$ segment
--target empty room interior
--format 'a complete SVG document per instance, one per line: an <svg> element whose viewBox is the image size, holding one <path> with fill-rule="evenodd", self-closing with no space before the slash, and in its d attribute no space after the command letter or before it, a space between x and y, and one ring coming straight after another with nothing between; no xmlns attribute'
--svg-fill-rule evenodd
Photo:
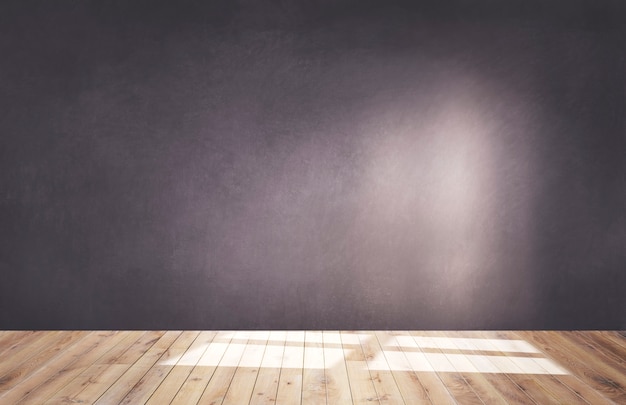
<svg viewBox="0 0 626 405"><path fill-rule="evenodd" d="M407 0L9 1L0 4L0 404L484 404L626 404L626 3L620 0L485 0L411 1Z"/></svg>

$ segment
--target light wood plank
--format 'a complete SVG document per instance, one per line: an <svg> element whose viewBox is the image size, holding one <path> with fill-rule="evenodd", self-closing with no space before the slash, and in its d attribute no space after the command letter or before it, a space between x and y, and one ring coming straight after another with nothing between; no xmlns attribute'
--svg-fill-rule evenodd
<svg viewBox="0 0 626 405"><path fill-rule="evenodd" d="M141 336L141 332L120 332L121 341L115 344L109 341L107 343L108 351L84 371L48 399L45 404L50 405L62 403L75 403L75 397L100 376L110 365L108 362L119 356L126 350Z"/></svg>
<svg viewBox="0 0 626 405"><path fill-rule="evenodd" d="M136 341L128 349L124 351L122 355L115 359L115 364L123 364L132 365L163 337L166 332L164 331L147 331Z"/></svg>
<svg viewBox="0 0 626 405"><path fill-rule="evenodd" d="M304 357L305 331L287 331L286 342L283 356L281 373L277 393L277 403L293 404L297 405L301 403L303 394L303 377Z"/></svg>
<svg viewBox="0 0 626 405"><path fill-rule="evenodd" d="M232 405L246 404L250 402L253 391L263 359L269 336L269 332L265 331L251 332L249 338L249 343L246 348L241 359L224 400L223 404Z"/></svg>
<svg viewBox="0 0 626 405"><path fill-rule="evenodd" d="M284 353L286 335L286 331L271 331L267 342L259 373L252 393L250 403L251 405L272 404L276 404L276 397L280 376L282 361Z"/></svg>
<svg viewBox="0 0 626 405"><path fill-rule="evenodd" d="M375 387L371 378L363 352L360 343L359 336L357 331L341 331L341 338L349 382L353 404L365 404L380 403Z"/></svg>
<svg viewBox="0 0 626 405"><path fill-rule="evenodd" d="M450 341L457 347L464 350L474 350L473 354L467 356L467 358L478 370L482 372L481 377L494 387L506 403L515 404L537 403L537 399L529 391L522 389L517 380L517 374L523 371L498 348L489 337L484 335L479 332L475 332L471 337L461 338L461 332L454 335L458 338ZM546 397L546 393L541 391L537 391L537 397ZM525 384L530 389L534 388L534 384ZM473 376L465 375L467 380ZM510 344L511 348L515 349L514 345ZM479 392L474 386L475 392ZM484 397L482 401L487 401Z"/></svg>
<svg viewBox="0 0 626 405"><path fill-rule="evenodd" d="M154 392L159 385L173 369L174 365L162 365L170 359L178 357L184 354L199 334L199 332L181 332L169 348L165 350L159 359L139 381L135 385L128 394L124 397L120 403L121 405L144 404Z"/></svg>
<svg viewBox="0 0 626 405"><path fill-rule="evenodd" d="M16 404L21 402L28 403L42 403L51 395L85 369L85 359L93 361L101 355L101 350L107 346L107 339L118 339L121 334L114 332L92 332L56 356L22 382L5 393L0 398L0 402Z"/></svg>
<svg viewBox="0 0 626 405"><path fill-rule="evenodd" d="M207 386L223 357L235 333L226 331L218 331L215 335L198 360L192 371L175 396L171 403L184 405L197 403Z"/></svg>
<svg viewBox="0 0 626 405"><path fill-rule="evenodd" d="M488 360L501 373L496 377L492 377L493 382L508 401L522 402L526 400L524 394L537 404L550 403L580 403L581 399L560 382L548 374L542 374L547 371L532 357L528 357L522 364L520 358L515 355L516 345L528 343L513 335L504 335L492 332L475 332L477 338L481 339L481 346L491 348L489 353ZM511 389L509 384L506 384L505 378L515 384L517 391ZM500 350L504 346L509 346L513 352L508 353ZM540 361L548 360L539 353L535 353L531 356L538 356ZM533 346L528 348L536 350ZM538 375L532 373L543 373ZM499 342L496 346L495 342Z"/></svg>
<svg viewBox="0 0 626 405"><path fill-rule="evenodd" d="M91 404L97 401L100 396L131 367L132 363L127 362L133 357L137 359L149 348L144 345L148 342L156 343L155 336L161 337L165 332L150 331L152 332L138 331L128 332L129 340L119 348L117 346L95 362L93 367L103 367L101 372L89 378L83 389L70 400L70 403L87 403ZM118 360L124 358L124 362L117 364ZM139 351L140 347L143 351Z"/></svg>
<svg viewBox="0 0 626 405"><path fill-rule="evenodd" d="M38 340L36 343L24 344L25 348L32 347L33 355L22 362L16 360L12 357L7 361L3 361L0 365L6 366L0 372L0 393L5 392L27 378L42 367L66 348L70 347L75 343L89 334L89 332L81 331L74 331L66 333L50 333L50 340ZM11 365L16 365L16 367L10 369Z"/></svg>
<svg viewBox="0 0 626 405"><path fill-rule="evenodd" d="M37 333L34 331L0 331L0 357L6 348L11 346L17 342L23 341L25 337Z"/></svg>
<svg viewBox="0 0 626 405"><path fill-rule="evenodd" d="M25 347L36 345L36 341L49 333L50 332L38 331L20 331L8 335L7 339L5 339L0 347L0 358L5 358L3 359L12 358L16 351L21 351Z"/></svg>
<svg viewBox="0 0 626 405"><path fill-rule="evenodd" d="M172 359L168 359L165 363L173 364L174 367L158 387L146 403L148 405L158 405L171 402L187 379L214 338L218 333L214 331L201 331L194 341L186 351L180 358L173 357Z"/></svg>
<svg viewBox="0 0 626 405"><path fill-rule="evenodd" d="M124 373L128 371L130 365L126 364L118 364L108 365L101 364L93 366L97 368L98 375L90 379L89 382L82 391L72 398L61 403L82 404L92 404L96 402ZM102 372L98 369L102 367Z"/></svg>
<svg viewBox="0 0 626 405"><path fill-rule="evenodd" d="M433 404L455 404L456 402L454 398L443 383L424 354L419 347L414 339L408 331L403 332L397 332L393 333L396 345L402 350L411 368L424 388L426 393Z"/></svg>
<svg viewBox="0 0 626 405"><path fill-rule="evenodd" d="M246 404L305 403L322 404L406 403L410 404L481 403L559 404L564 403L610 404L621 403L624 380L623 337L615 332L574 331L570 332L487 331L439 332L433 331L317 332L313 331L227 332L128 331L124 332L55 331L43 332L12 331L8 333L0 332L0 342L4 342L6 357L0 357L1 383L11 383L10 388L0 394L0 403L23 404L119 403ZM607 393L606 384L614 389Z"/></svg>
<svg viewBox="0 0 626 405"><path fill-rule="evenodd" d="M118 403L126 396L141 379L156 363L178 337L182 333L179 331L168 331L135 362L95 403L100 405Z"/></svg>
<svg viewBox="0 0 626 405"><path fill-rule="evenodd" d="M374 331L370 331L359 334L359 338L368 369L378 395L378 399L381 404L404 404L403 398L385 357L379 345L377 338Z"/></svg>
<svg viewBox="0 0 626 405"><path fill-rule="evenodd" d="M323 333L320 331L305 331L303 375L303 382L302 401L306 404L312 403L319 404L325 404L327 400L326 395L326 382L323 343Z"/></svg>
<svg viewBox="0 0 626 405"><path fill-rule="evenodd" d="M128 352L140 339L146 335L146 331L123 331L124 339L109 349L104 355L97 359L94 363L100 365L100 364L107 365L116 364L120 358Z"/></svg>
<svg viewBox="0 0 626 405"><path fill-rule="evenodd" d="M34 339L27 342L21 342L18 340L13 341L10 350L0 356L3 359L10 359L11 361L4 361L0 363L0 375L4 376L14 369L18 368L22 364L48 347L57 345L57 340L60 339L67 338L66 334L59 332L48 332L50 333L40 332L33 336ZM2 382L5 382L4 377Z"/></svg>
<svg viewBox="0 0 626 405"><path fill-rule="evenodd" d="M246 331L238 331L233 333L233 336L228 346L221 359L219 365L213 374L197 404L221 404L223 401L240 362L246 347L250 332Z"/></svg>
<svg viewBox="0 0 626 405"><path fill-rule="evenodd" d="M451 393L457 402L464 404L482 404L482 402L470 385L468 385L462 375L457 372L455 368L446 355L440 348L434 338L442 336L440 332L421 331L417 332L411 332L411 334L433 368L450 393ZM425 352L423 347L434 348L432 351Z"/></svg>
<svg viewBox="0 0 626 405"><path fill-rule="evenodd" d="M460 352L448 355L448 359L452 361L457 371L485 404L503 404L510 403L503 395L503 391L519 390L521 388L507 379L499 379L491 378L486 374L481 372L480 366L476 359L482 357L481 352L472 344L472 340L464 337L463 332L442 332L444 341L447 347L458 350ZM508 387L504 388L501 384L496 389L496 383L504 382Z"/></svg>
<svg viewBox="0 0 626 405"><path fill-rule="evenodd" d="M340 333L337 331L323 331L323 343L325 370L325 376L327 399L327 404L340 404L353 403L350 387L349 378L347 373L345 357Z"/></svg>
<svg viewBox="0 0 626 405"><path fill-rule="evenodd" d="M390 332L382 331L376 331L375 335L377 339L378 349L382 352L391 371L391 373L398 387L405 404L431 404L430 400L419 379L412 369L403 351L399 348L395 337Z"/></svg>
<svg viewBox="0 0 626 405"><path fill-rule="evenodd" d="M500 350L500 347L494 344L497 338L474 331L472 338L464 340L467 344L464 348L476 350L477 355L468 356L479 370L488 371L492 369L495 374L486 373L485 377L500 393L507 403L520 404L532 403L543 404L555 403L556 398L538 384L535 377L524 374L522 368L516 365L512 357L520 354L516 350L533 349L529 346L518 349L515 345L522 345L513 341L518 341L514 337L508 345L500 341L500 346L508 346L513 352L508 355ZM570 398L569 393L565 393L564 399ZM532 361L532 357L527 360Z"/></svg>

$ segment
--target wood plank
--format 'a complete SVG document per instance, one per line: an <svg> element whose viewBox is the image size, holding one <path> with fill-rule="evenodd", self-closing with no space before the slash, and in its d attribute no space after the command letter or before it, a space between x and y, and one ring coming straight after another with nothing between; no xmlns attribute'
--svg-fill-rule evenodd
<svg viewBox="0 0 626 405"><path fill-rule="evenodd" d="M344 355L350 386L352 400L354 404L365 404L380 403L377 393L367 366L366 360L362 350L358 334L356 331L341 331L341 338Z"/></svg>
<svg viewBox="0 0 626 405"><path fill-rule="evenodd" d="M443 351L439 347L435 339L442 336L442 332L418 331L420 332L412 331L411 334L433 368L450 393L451 393L457 402L465 404L482 404L482 402L469 384L465 380L462 375L457 372L454 366ZM423 348L433 348L432 351L425 352Z"/></svg>
<svg viewBox="0 0 626 405"><path fill-rule="evenodd" d="M26 336L30 335L35 334L35 331L0 331L0 357L4 350L8 347L12 346L16 342L23 340Z"/></svg>
<svg viewBox="0 0 626 405"><path fill-rule="evenodd" d="M98 347L103 347L108 339L116 336L117 332L90 332L84 337L57 355L40 368L14 387L0 396L0 402L5 403L17 404L24 401L27 403L42 403L48 398L44 395L52 395L56 390L64 385L78 374L84 370L75 367L76 363L80 362L82 358L86 357L90 358L101 355Z"/></svg>
<svg viewBox="0 0 626 405"><path fill-rule="evenodd" d="M36 392L36 398L29 398L28 403L34 402L39 403L44 401L81 374L85 370L94 364L99 359L107 353L113 347L123 341L126 336L124 332L116 331L111 331L112 334L105 334L103 340L95 345L89 352L78 357L76 361L71 364L71 367L64 369L53 378L38 388ZM58 375L62 375L64 378L57 378Z"/></svg>
<svg viewBox="0 0 626 405"><path fill-rule="evenodd" d="M595 345L599 346L599 350L606 356L610 357L621 364L626 366L626 347L623 347L609 337L609 333L605 331L585 331L587 332L573 331L577 334L582 335Z"/></svg>
<svg viewBox="0 0 626 405"><path fill-rule="evenodd" d="M623 388L626 384L626 357L622 358L616 358L611 355L611 347L607 345L602 345L590 338L588 334L584 334L580 332L566 331L560 331L557 335L564 342L569 342L570 346L580 353L585 353L585 358L592 364L601 366L595 370L604 374L607 368L612 370L613 383Z"/></svg>
<svg viewBox="0 0 626 405"><path fill-rule="evenodd" d="M169 348L165 350L159 359L135 385L128 394L124 397L120 403L121 405L128 404L142 404L146 403L153 393L174 367L174 365L165 364L169 359L179 357L185 353L196 338L200 332L181 332Z"/></svg>
<svg viewBox="0 0 626 405"><path fill-rule="evenodd" d="M67 384L47 399L43 404L46 405L51 405L67 403L75 403L74 397L86 388L92 381L96 381L97 379L110 365L102 364L95 364L86 368L85 368L83 372L78 375Z"/></svg>
<svg viewBox="0 0 626 405"><path fill-rule="evenodd" d="M267 342L259 373L251 396L250 405L273 404L276 402L276 396L279 382L286 337L286 331L271 331Z"/></svg>
<svg viewBox="0 0 626 405"><path fill-rule="evenodd" d="M163 337L166 332L164 331L147 331L120 356L115 360L115 364L125 364L132 365Z"/></svg>
<svg viewBox="0 0 626 405"><path fill-rule="evenodd" d="M581 398L552 376L536 362L534 357L528 357L522 365L516 355L516 346L528 347L536 352L536 348L514 335L489 332L476 332L476 337L481 338L481 344L491 348L492 355L488 356L488 360L499 370L501 376L507 376L518 388L518 394L506 388L502 390L507 400L512 396L519 398L525 394L538 404L549 403L581 403ZM501 350L503 347L513 352L505 352ZM533 356L537 355L541 356L541 353L534 353ZM534 374L541 373L541 375Z"/></svg>
<svg viewBox="0 0 626 405"><path fill-rule="evenodd" d="M544 357L542 362L537 364L541 367L545 368L546 373L536 377L538 382L546 390L561 401L568 401L571 403L576 403L582 401L593 404L606 404L613 403L583 382L579 378L574 375L550 375L549 364L547 366L545 361L557 363L555 359L552 359L547 353L541 352ZM524 339L519 332L502 331L492 333L496 338ZM533 345L536 349L541 350L541 348ZM531 341L526 339L529 343ZM529 332L534 334L535 332Z"/></svg>
<svg viewBox="0 0 626 405"><path fill-rule="evenodd" d="M375 334L372 330L359 335L359 338L368 369L376 390L380 404L404 404L403 398L385 357L382 351Z"/></svg>
<svg viewBox="0 0 626 405"><path fill-rule="evenodd" d="M234 335L234 332L224 331L218 331L211 342L201 356L196 365L170 404L196 404L202 395L223 357Z"/></svg>
<svg viewBox="0 0 626 405"><path fill-rule="evenodd" d="M36 330L28 330L24 331L12 331L6 332L7 334L2 340L2 346L0 346L0 354L4 359L8 356L6 353L7 350L32 342L33 339L36 339L50 332L45 331Z"/></svg>
<svg viewBox="0 0 626 405"><path fill-rule="evenodd" d="M172 359L168 359L165 363L174 365L173 369L160 384L153 394L146 403L148 405L158 405L171 402L187 379L214 338L218 333L214 331L201 331L194 341L186 351L180 358L173 357Z"/></svg>
<svg viewBox="0 0 626 405"><path fill-rule="evenodd" d="M237 331L233 333L232 338L211 378L197 404L221 404L223 401L246 348L246 344L249 338L249 331Z"/></svg>
<svg viewBox="0 0 626 405"><path fill-rule="evenodd" d="M494 369L495 375L486 374L485 378L495 386L508 403L530 403L545 404L553 403L557 398L536 381L536 377L527 374L523 369L523 365L516 365L514 358L520 355L536 355L537 350L527 343L516 338L504 339L498 339L480 332L473 333L474 339L467 340L468 344L476 349L478 353L489 353L486 355L470 356L477 365L482 364L478 369L485 370ZM578 398L572 398L570 393L566 391L561 394L564 401L574 399L574 403L579 402ZM534 365L536 370L543 371L540 367ZM523 360L533 361L530 357Z"/></svg>
<svg viewBox="0 0 626 405"><path fill-rule="evenodd" d="M551 401L549 397L555 398L560 403L584 403L584 398L564 384L562 380L564 369L557 363L540 352L534 355L539 357L521 358L514 356L505 357L508 353L496 351L501 356L497 358L496 364L503 369L514 382L519 385L521 390L540 404ZM523 342L529 344L526 340L520 339L518 334L505 331L481 332L488 340L497 341ZM531 345L535 351L539 349ZM546 393L550 396L545 398Z"/></svg>
<svg viewBox="0 0 626 405"><path fill-rule="evenodd" d="M323 333L320 331L305 331L304 353L303 374L303 379L302 402L306 404L312 403L319 404L325 404L327 400L326 391L326 382L323 343Z"/></svg>
<svg viewBox="0 0 626 405"><path fill-rule="evenodd" d="M71 403L75 400L73 398L86 388L90 383L98 378L110 364L104 363L100 360L106 357L110 358L116 355L118 356L137 340L141 335L129 332L120 332L120 335L123 339L117 343L110 341L106 343L109 347L107 352L97 360L83 372L63 387L47 400L45 404Z"/></svg>
<svg viewBox="0 0 626 405"><path fill-rule="evenodd" d="M116 364L121 357L125 355L138 342L146 335L146 331L123 331L124 336L123 340L116 344L102 356L93 363L100 365L100 364L107 365Z"/></svg>
<svg viewBox="0 0 626 405"><path fill-rule="evenodd" d="M480 371L489 371L493 369L495 374L484 374L486 379L495 387L507 403L515 403L519 404L530 403L553 403L556 399L530 376L528 372L523 370L523 366L517 365L515 361L517 354L537 351L529 345L516 339L497 339L485 333L477 331L469 339L457 341L462 347L476 350L476 355L468 356ZM567 393L571 397L563 396L563 400L570 399L576 399ZM468 346L463 346L462 342L466 342ZM535 367L536 371L541 368ZM529 357L528 361L533 361Z"/></svg>
<svg viewBox="0 0 626 405"><path fill-rule="evenodd" d="M141 379L156 363L178 337L182 333L179 331L168 331L142 355L126 371L94 404L106 404L119 403Z"/></svg>
<svg viewBox="0 0 626 405"><path fill-rule="evenodd" d="M301 403L303 394L303 379L305 331L287 331L286 343L284 351L278 388L276 401L279 403L292 404L297 405Z"/></svg>
<svg viewBox="0 0 626 405"><path fill-rule="evenodd" d="M574 342L568 338L565 332L546 331L551 342L551 344L556 345L568 353L575 355L575 357L585 364L598 375L605 380L604 383L608 384L625 393L625 389L618 382L624 378L624 371L614 368L615 362L610 363L601 359L600 355L597 351L590 353L584 346L579 343Z"/></svg>
<svg viewBox="0 0 626 405"><path fill-rule="evenodd" d="M98 375L89 379L88 383L83 390L70 399L65 400L61 403L82 404L93 404L129 369L130 365L126 364L95 364L96 372Z"/></svg>
<svg viewBox="0 0 626 405"><path fill-rule="evenodd" d="M98 373L97 372L84 384L84 388L78 393L71 398L70 403L93 403L97 401L99 397L127 371L132 364L127 362L131 357L130 353L138 359L150 347L145 347L146 342L156 343L155 336L162 336L165 332L156 332L134 331L132 332L127 332L128 340L125 340L123 345L118 345L96 361L92 367L97 367ZM117 360L123 358L127 359L121 364L116 364Z"/></svg>
<svg viewBox="0 0 626 405"><path fill-rule="evenodd" d="M340 404L353 403L342 343L341 336L338 331L323 331L323 345L325 369L325 376L327 400L327 404Z"/></svg>
<svg viewBox="0 0 626 405"><path fill-rule="evenodd" d="M460 404L482 404L482 402L465 381L458 373L442 372L438 373L440 378L454 398Z"/></svg>
<svg viewBox="0 0 626 405"><path fill-rule="evenodd" d="M224 400L223 404L230 404L237 405L250 403L253 391L263 359L269 336L269 332L265 331L250 332L248 345L246 347Z"/></svg>
<svg viewBox="0 0 626 405"><path fill-rule="evenodd" d="M21 364L29 358L41 351L54 342L54 339L60 334L55 331L53 332L37 332L30 335L26 335L24 339L17 337L8 341L4 352L0 354L0 358L4 360L0 365L0 375L4 375Z"/></svg>
<svg viewBox="0 0 626 405"><path fill-rule="evenodd" d="M615 341L616 343L624 348L626 348L626 331L604 331L606 336L607 337Z"/></svg>
<svg viewBox="0 0 626 405"><path fill-rule="evenodd" d="M561 332L495 331L351 332L343 331L201 332L127 331L123 332L55 331L40 332L14 331L6 333L0 331L0 340L12 357L2 357L0 364L4 383L12 381L11 388L0 394L0 403L41 403L45 405L79 403L185 403L264 404L287 403L339 404L350 403L477 403L521 403L550 404L573 403L604 404L621 403L624 380L623 336L610 331L565 331ZM603 384L609 384L615 391L608 395Z"/></svg>
<svg viewBox="0 0 626 405"><path fill-rule="evenodd" d="M456 404L456 401L441 380L424 354L420 349L415 340L412 336L410 331L393 332L396 345L402 350L411 368L421 383L430 401L434 404Z"/></svg>
<svg viewBox="0 0 626 405"><path fill-rule="evenodd" d="M483 355L479 348L474 345L474 340L467 337L461 332L448 331L443 333L442 339L446 339L445 343L447 347L456 349L460 352L448 356L449 360L453 360L453 364L458 372L472 388L477 394L480 399L486 404L516 403L507 399L506 392L519 391L520 387L509 379L496 376L491 376L484 372L478 359L488 357ZM522 398L528 402L529 398Z"/></svg>
<svg viewBox="0 0 626 405"><path fill-rule="evenodd" d="M178 365L173 367L173 368L158 387L155 387L155 390L145 404L168 404L172 402L195 367L191 366L182 366ZM202 393L200 392L198 396Z"/></svg>
<svg viewBox="0 0 626 405"><path fill-rule="evenodd" d="M46 340L38 340L35 347L31 347L36 343L24 344L24 348L33 348L33 355L21 362L15 361L11 358L0 363L0 376L0 393L5 392L30 376L65 349L89 334L90 332L76 331L65 333L60 333L53 332L49 334L50 339ZM16 366L12 369L8 370L10 366L15 364Z"/></svg>
<svg viewBox="0 0 626 405"><path fill-rule="evenodd" d="M44 331L21 331L9 335L2 343L2 346L0 346L0 358L7 359L11 358L15 351L19 350L23 347L33 345L33 341L35 341L48 333Z"/></svg>
<svg viewBox="0 0 626 405"><path fill-rule="evenodd" d="M598 394L607 399L620 403L626 403L626 395L607 380L578 359L575 354L570 352L558 343L551 340L551 336L546 332L541 331L535 332L527 332L519 331L514 334L528 341L544 352L548 357L553 359L565 367L584 383L584 385L577 384L574 378L558 378L563 382L576 394L588 401L593 397L599 401ZM576 389L570 384L576 384Z"/></svg>
<svg viewBox="0 0 626 405"><path fill-rule="evenodd" d="M53 384L49 381L44 385L47 389L38 388L37 394L42 400L33 401L33 399L29 399L29 403L32 401L40 404L44 399L53 397L56 392L71 384L77 379L84 381L86 386L89 382L89 377L85 382L84 375L91 369L98 373L108 366L104 363L95 367L95 363L128 337L125 332L115 332L115 334L106 338L103 342L86 354L81 355L77 361L72 365L72 369L65 374L63 379Z"/></svg>
<svg viewBox="0 0 626 405"><path fill-rule="evenodd" d="M402 396L404 403L409 404L431 404L427 394L420 381L418 376L414 373L404 353L398 345L394 335L390 332L380 331L375 332L378 344L378 349L382 352L394 378Z"/></svg>

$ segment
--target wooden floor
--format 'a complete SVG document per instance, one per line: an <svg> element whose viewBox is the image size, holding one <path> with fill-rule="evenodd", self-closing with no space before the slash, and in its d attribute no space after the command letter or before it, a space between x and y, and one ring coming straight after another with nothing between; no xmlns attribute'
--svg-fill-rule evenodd
<svg viewBox="0 0 626 405"><path fill-rule="evenodd" d="M328 331L0 331L0 404L197 404L455 404L610 404L626 404L626 332L520 332Z"/></svg>

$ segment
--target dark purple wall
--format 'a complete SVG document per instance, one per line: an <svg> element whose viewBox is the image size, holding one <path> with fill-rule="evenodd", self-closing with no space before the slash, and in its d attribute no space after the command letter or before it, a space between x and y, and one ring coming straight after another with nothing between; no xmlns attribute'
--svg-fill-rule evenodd
<svg viewBox="0 0 626 405"><path fill-rule="evenodd" d="M294 1L175 2L121 1L102 2L3 2L0 8L0 328L222 328L397 328L401 329L468 328L626 328L626 8L623 1L456 1L437 6L391 1Z"/></svg>

